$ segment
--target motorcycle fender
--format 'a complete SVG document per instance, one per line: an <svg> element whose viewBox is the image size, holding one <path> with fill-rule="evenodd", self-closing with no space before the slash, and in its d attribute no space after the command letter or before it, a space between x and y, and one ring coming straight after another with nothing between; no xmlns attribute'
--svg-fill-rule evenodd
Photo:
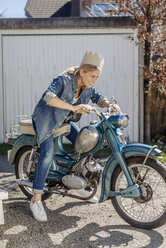
<svg viewBox="0 0 166 248"><path fill-rule="evenodd" d="M118 165L118 163L114 155L112 155L108 160L105 165L102 177L101 194L99 202L102 202L108 199L110 192L110 188L112 177L114 171ZM149 151L152 147L153 146L137 143L129 143L131 144L127 144L121 148L124 159L129 158L127 157L142 156L146 156ZM150 156L152 157L161 154L161 152L159 149L155 148L152 152Z"/></svg>
<svg viewBox="0 0 166 248"><path fill-rule="evenodd" d="M131 144L127 144L122 147L122 152L125 158L133 156L146 156L149 151L152 147L152 146L139 143L129 143ZM163 152L162 151L156 148L151 152L150 157L151 155L151 157L159 155Z"/></svg>
<svg viewBox="0 0 166 248"><path fill-rule="evenodd" d="M11 151L10 151L9 155L8 160L11 165L15 163L16 154L17 154L20 149L26 146L33 146L33 143L34 137L29 135L21 135L14 144Z"/></svg>

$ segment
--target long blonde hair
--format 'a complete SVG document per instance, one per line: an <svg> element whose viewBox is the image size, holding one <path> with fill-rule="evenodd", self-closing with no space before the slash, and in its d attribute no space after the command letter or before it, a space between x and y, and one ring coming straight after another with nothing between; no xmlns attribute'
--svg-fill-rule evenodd
<svg viewBox="0 0 166 248"><path fill-rule="evenodd" d="M74 75L78 75L81 69L85 72L92 71L94 71L98 69L100 70L98 67L90 64L81 64L83 65L71 67L61 73L61 75L66 73Z"/></svg>

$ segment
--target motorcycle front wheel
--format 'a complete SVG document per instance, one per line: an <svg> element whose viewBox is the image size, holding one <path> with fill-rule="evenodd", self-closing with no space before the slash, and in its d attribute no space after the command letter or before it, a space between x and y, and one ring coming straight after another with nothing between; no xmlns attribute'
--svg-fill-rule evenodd
<svg viewBox="0 0 166 248"><path fill-rule="evenodd" d="M135 227L146 229L151 229L156 228L166 223L166 167L159 162L152 158L148 158L144 166L142 166L144 159L143 157L133 157L126 160L127 165L134 183L136 183L140 186L142 194L139 198L126 198L119 196L111 198L113 206L122 219L131 225ZM111 186L111 190L116 191L120 191L124 189L128 186L126 178L119 165L115 170L112 179Z"/></svg>
<svg viewBox="0 0 166 248"><path fill-rule="evenodd" d="M15 168L15 172L17 180L18 179L28 180L27 181L33 182L33 181L29 176L27 173L28 164L30 155L31 153L32 147L30 146L25 146L19 151L16 157ZM24 186L19 185L19 186L21 190L24 194L25 195L30 199L31 199L33 195L33 191L32 188ZM30 169L30 172L33 173L35 172L35 165L37 162L39 158L39 154L37 151L35 155L35 160ZM46 193L46 192L42 194L42 200L44 200L48 199L51 195L50 193Z"/></svg>

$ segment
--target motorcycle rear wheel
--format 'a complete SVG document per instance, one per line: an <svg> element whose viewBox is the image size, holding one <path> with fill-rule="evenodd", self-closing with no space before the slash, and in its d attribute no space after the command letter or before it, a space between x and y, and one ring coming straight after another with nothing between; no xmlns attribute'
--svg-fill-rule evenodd
<svg viewBox="0 0 166 248"><path fill-rule="evenodd" d="M33 181L27 176L26 172L28 164L29 157L31 153L32 147L30 146L25 146L19 151L16 157L15 170L16 178L19 179L23 179L29 181ZM32 198L33 194L32 188L24 186L19 185L19 186L21 190L24 194L25 195L30 199ZM49 198L52 194L45 192L42 195L42 200L45 200ZM36 153L38 157L39 157L39 153ZM35 171L35 168L33 168L33 171ZM32 168L31 169L32 171Z"/></svg>
<svg viewBox="0 0 166 248"><path fill-rule="evenodd" d="M138 173L141 172L136 183L140 185L142 191L145 195L135 199L133 198L126 198L118 196L111 198L113 206L122 219L131 225L135 227L146 229L151 229L156 228L166 223L166 167L159 162L152 158L148 158L144 167L142 166L145 157L134 157L126 159L126 162L132 178L135 183ZM119 191L127 187L127 183L126 178L119 165L114 172L112 181L111 186L111 190L115 191Z"/></svg>

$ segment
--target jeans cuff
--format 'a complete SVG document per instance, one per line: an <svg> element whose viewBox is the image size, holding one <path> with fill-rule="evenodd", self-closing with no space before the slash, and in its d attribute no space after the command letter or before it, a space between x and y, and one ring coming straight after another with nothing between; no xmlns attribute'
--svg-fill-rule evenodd
<svg viewBox="0 0 166 248"><path fill-rule="evenodd" d="M43 194L43 190L41 189L33 189L33 193L39 194Z"/></svg>

